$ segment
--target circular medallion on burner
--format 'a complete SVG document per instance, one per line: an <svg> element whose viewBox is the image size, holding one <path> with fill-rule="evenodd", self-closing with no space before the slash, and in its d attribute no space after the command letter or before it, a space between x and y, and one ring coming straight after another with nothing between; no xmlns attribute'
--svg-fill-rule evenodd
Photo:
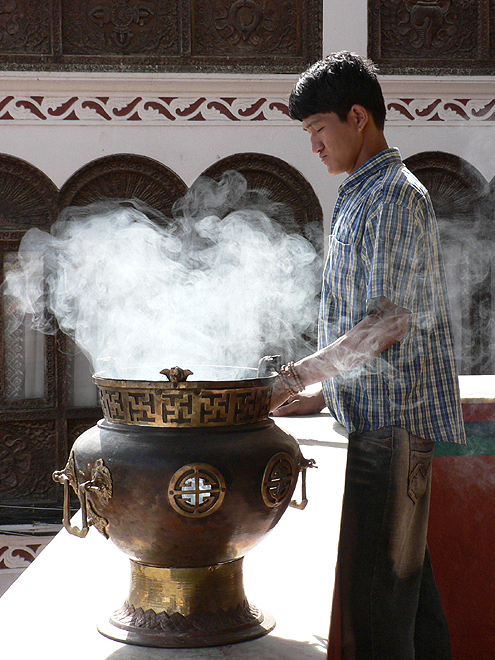
<svg viewBox="0 0 495 660"><path fill-rule="evenodd" d="M268 463L264 474L262 485L262 494L263 500L268 507L272 508L280 506L293 490L294 481L297 477L298 473L295 469L294 461L289 454L282 452L275 455Z"/></svg>
<svg viewBox="0 0 495 660"><path fill-rule="evenodd" d="M170 481L169 494L169 501L174 510L185 516L199 518L211 515L222 505L226 490L225 480L218 470L207 464L193 464L184 466L175 473Z"/></svg>

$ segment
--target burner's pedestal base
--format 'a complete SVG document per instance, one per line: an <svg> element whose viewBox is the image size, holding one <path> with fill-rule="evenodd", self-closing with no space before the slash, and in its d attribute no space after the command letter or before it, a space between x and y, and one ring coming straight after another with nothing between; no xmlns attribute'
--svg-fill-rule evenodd
<svg viewBox="0 0 495 660"><path fill-rule="evenodd" d="M242 566L243 558L231 562L201 568L167 568L150 566L131 560L131 585L128 599L123 606L112 615L109 620L98 626L99 631L109 638L131 644L167 648L186 648L215 646L235 643L257 638L270 632L275 626L274 618L249 604L244 593Z"/></svg>

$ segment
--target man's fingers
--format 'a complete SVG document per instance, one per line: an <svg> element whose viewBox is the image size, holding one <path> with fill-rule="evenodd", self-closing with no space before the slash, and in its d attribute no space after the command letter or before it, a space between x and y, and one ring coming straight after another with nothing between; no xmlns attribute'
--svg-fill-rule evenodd
<svg viewBox="0 0 495 660"><path fill-rule="evenodd" d="M298 401L289 399L288 401L270 413L274 416L285 416L293 414L297 414L298 406Z"/></svg>

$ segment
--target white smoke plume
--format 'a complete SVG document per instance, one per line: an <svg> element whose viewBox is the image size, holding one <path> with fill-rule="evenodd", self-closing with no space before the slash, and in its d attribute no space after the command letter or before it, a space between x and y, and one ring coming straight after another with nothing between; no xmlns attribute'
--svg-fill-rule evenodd
<svg viewBox="0 0 495 660"><path fill-rule="evenodd" d="M289 232L268 214L282 217L286 211L263 194L247 190L246 180L237 172L228 172L219 183L206 178L199 179L184 198L176 203L172 221L135 200L110 200L83 207L66 208L49 233L34 229L27 232L18 251L19 267L8 272L3 291L18 312L10 315L9 324L12 330L26 313L33 315L34 326L44 333L57 331L53 317L62 331L71 337L90 360L94 372L113 378L161 379L160 370L176 365L193 370L192 380L210 379L220 374L212 366L254 367L265 353L282 353L284 359L295 359L311 350L304 338L316 321L321 268L320 259L311 243L298 234Z"/></svg>

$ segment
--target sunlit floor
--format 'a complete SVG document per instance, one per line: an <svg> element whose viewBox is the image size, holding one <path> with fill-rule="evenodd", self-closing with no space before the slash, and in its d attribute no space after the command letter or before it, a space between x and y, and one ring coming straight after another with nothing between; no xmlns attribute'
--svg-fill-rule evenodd
<svg viewBox="0 0 495 660"><path fill-rule="evenodd" d="M92 528L86 539L73 538L64 529L0 599L0 618L2 657L6 660L28 660L40 658L82 660L170 660L222 659L291 660L324 660L328 632L346 455L347 441L333 429L332 419L325 414L309 418L282 419L277 422L299 439L303 455L316 461L318 469L308 470L308 506L302 511L290 507L272 533L245 557L244 578L246 594L251 603L273 615L278 623L270 634L255 640L226 646L197 649L159 649L128 645L107 639L97 631L96 624L122 604L127 594L129 582L129 560ZM300 500L300 483L295 494Z"/></svg>

